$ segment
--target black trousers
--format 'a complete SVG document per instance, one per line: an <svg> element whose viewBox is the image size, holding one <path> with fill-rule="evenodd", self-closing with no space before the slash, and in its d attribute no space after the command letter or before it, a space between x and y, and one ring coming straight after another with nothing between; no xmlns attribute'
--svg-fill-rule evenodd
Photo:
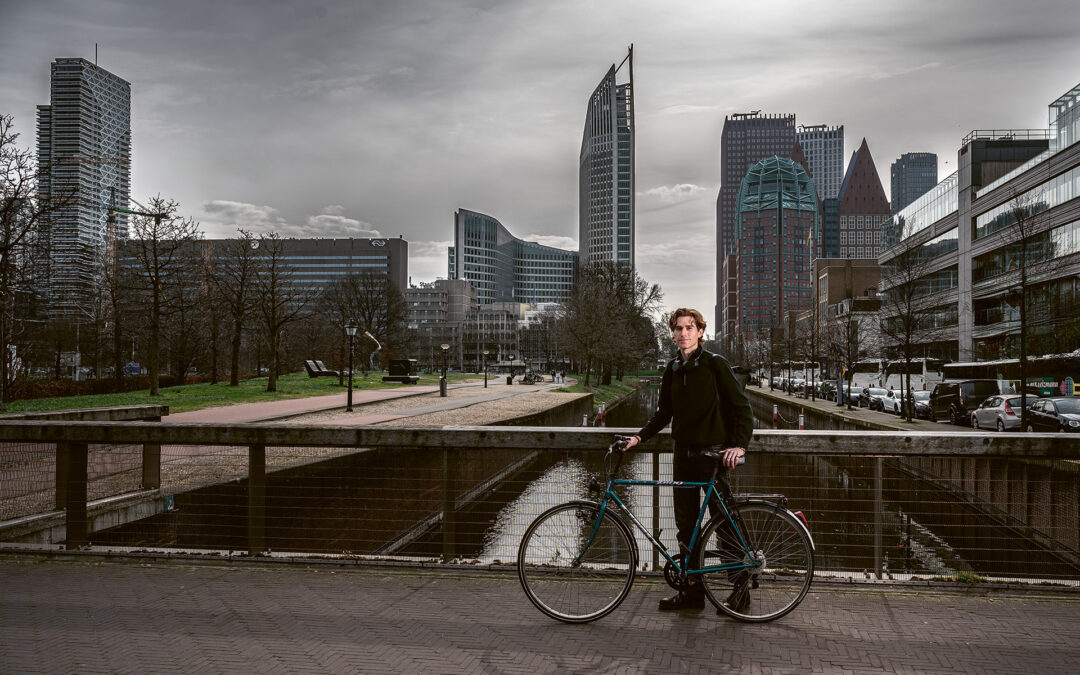
<svg viewBox="0 0 1080 675"><path fill-rule="evenodd" d="M684 552L688 549L706 488L675 487L673 502L678 541L680 545L680 552ZM711 458L701 456L696 448L676 444L673 455L673 481L706 482L710 480L719 463ZM730 525L725 524L718 532L724 549L728 549L732 538ZM715 516L722 513L719 499L714 495L709 501L709 516ZM695 550L691 552L691 562L702 544L700 531L699 538L695 545ZM720 467L720 471L726 473L727 469ZM707 519L702 522L703 529Z"/></svg>

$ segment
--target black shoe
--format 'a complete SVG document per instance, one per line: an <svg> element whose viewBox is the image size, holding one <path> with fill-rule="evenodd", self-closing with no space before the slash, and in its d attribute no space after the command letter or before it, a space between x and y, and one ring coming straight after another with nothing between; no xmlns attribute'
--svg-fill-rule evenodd
<svg viewBox="0 0 1080 675"><path fill-rule="evenodd" d="M680 591L672 597L661 599L659 603L659 610L703 609L705 601L704 597L704 593L700 586L696 586L696 590Z"/></svg>
<svg viewBox="0 0 1080 675"><path fill-rule="evenodd" d="M746 584L739 584L722 604L729 609L740 614L745 614L750 606L751 602L749 590Z"/></svg>

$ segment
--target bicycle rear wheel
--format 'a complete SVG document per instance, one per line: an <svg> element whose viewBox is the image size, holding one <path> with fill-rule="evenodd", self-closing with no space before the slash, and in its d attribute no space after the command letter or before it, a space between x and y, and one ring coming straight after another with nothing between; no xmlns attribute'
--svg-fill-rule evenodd
<svg viewBox="0 0 1080 675"><path fill-rule="evenodd" d="M806 595L813 578L813 545L803 527L789 511L771 505L750 503L736 506L735 521L740 523L747 546L754 554L753 559L747 554L726 516L721 514L709 521L702 535L705 545L700 548L695 567L701 569L742 563L748 566L741 569L707 572L700 575L709 600L721 611L739 620L751 622L766 622L782 617L796 607Z"/></svg>
<svg viewBox="0 0 1080 675"><path fill-rule="evenodd" d="M602 617L614 610L625 598L632 585L637 559L636 547L626 526L610 513L605 512L597 527L600 508L592 503L568 503L551 508L535 519L525 532L518 553L518 573L525 594L535 606L550 617L569 623L583 623Z"/></svg>

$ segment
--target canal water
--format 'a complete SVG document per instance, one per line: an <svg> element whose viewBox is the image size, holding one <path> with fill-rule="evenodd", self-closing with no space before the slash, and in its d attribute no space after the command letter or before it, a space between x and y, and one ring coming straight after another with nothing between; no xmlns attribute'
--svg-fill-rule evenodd
<svg viewBox="0 0 1080 675"><path fill-rule="evenodd" d="M539 441L537 451L525 453L479 449L453 455L441 450L375 450L353 454L270 474L267 488L266 543L274 551L395 556L445 556L482 563L513 562L523 531L535 517L551 506L573 499L595 499L589 479L603 477L602 454L551 450ZM1052 528L1039 528L975 498L939 478L953 470L946 466L886 459L753 454L733 475L734 491L787 494L791 509L805 513L817 546L816 569L867 574L953 575L957 573L1051 578L1078 575L1075 558L1048 552L1063 545ZM240 480L176 495L174 511L95 534L93 543L104 545L245 549L247 528L245 481ZM668 548L675 548L670 488L632 487L620 495L647 529L657 533ZM1062 481L1076 489L1075 476L1058 476L1052 468L1001 460L982 460L975 472L1013 484L1021 475L1033 492ZM656 407L657 389L653 386L608 412L609 427L641 427ZM671 454L629 453L620 477L671 480ZM645 538L638 537L645 569L663 567Z"/></svg>

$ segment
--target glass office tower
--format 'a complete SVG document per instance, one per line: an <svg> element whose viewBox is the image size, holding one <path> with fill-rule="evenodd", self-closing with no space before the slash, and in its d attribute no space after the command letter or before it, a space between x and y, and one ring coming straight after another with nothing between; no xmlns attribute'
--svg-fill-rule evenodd
<svg viewBox="0 0 1080 675"><path fill-rule="evenodd" d="M48 298L50 316L82 316L87 314L92 291L117 238L127 238L127 215L119 214L114 228L108 222L108 214L114 194L116 206L127 207L130 190L130 83L82 58L58 58L51 65L50 105L38 105L38 154L42 197L61 201L64 205L51 225L41 236L49 251L49 270L43 270L42 294Z"/></svg>
<svg viewBox="0 0 1080 675"><path fill-rule="evenodd" d="M579 178L579 251L582 262L611 261L634 266L635 224L634 124L632 46L625 60L618 66L612 65L589 99L580 155ZM617 85L616 76L624 64L628 65L629 82Z"/></svg>

